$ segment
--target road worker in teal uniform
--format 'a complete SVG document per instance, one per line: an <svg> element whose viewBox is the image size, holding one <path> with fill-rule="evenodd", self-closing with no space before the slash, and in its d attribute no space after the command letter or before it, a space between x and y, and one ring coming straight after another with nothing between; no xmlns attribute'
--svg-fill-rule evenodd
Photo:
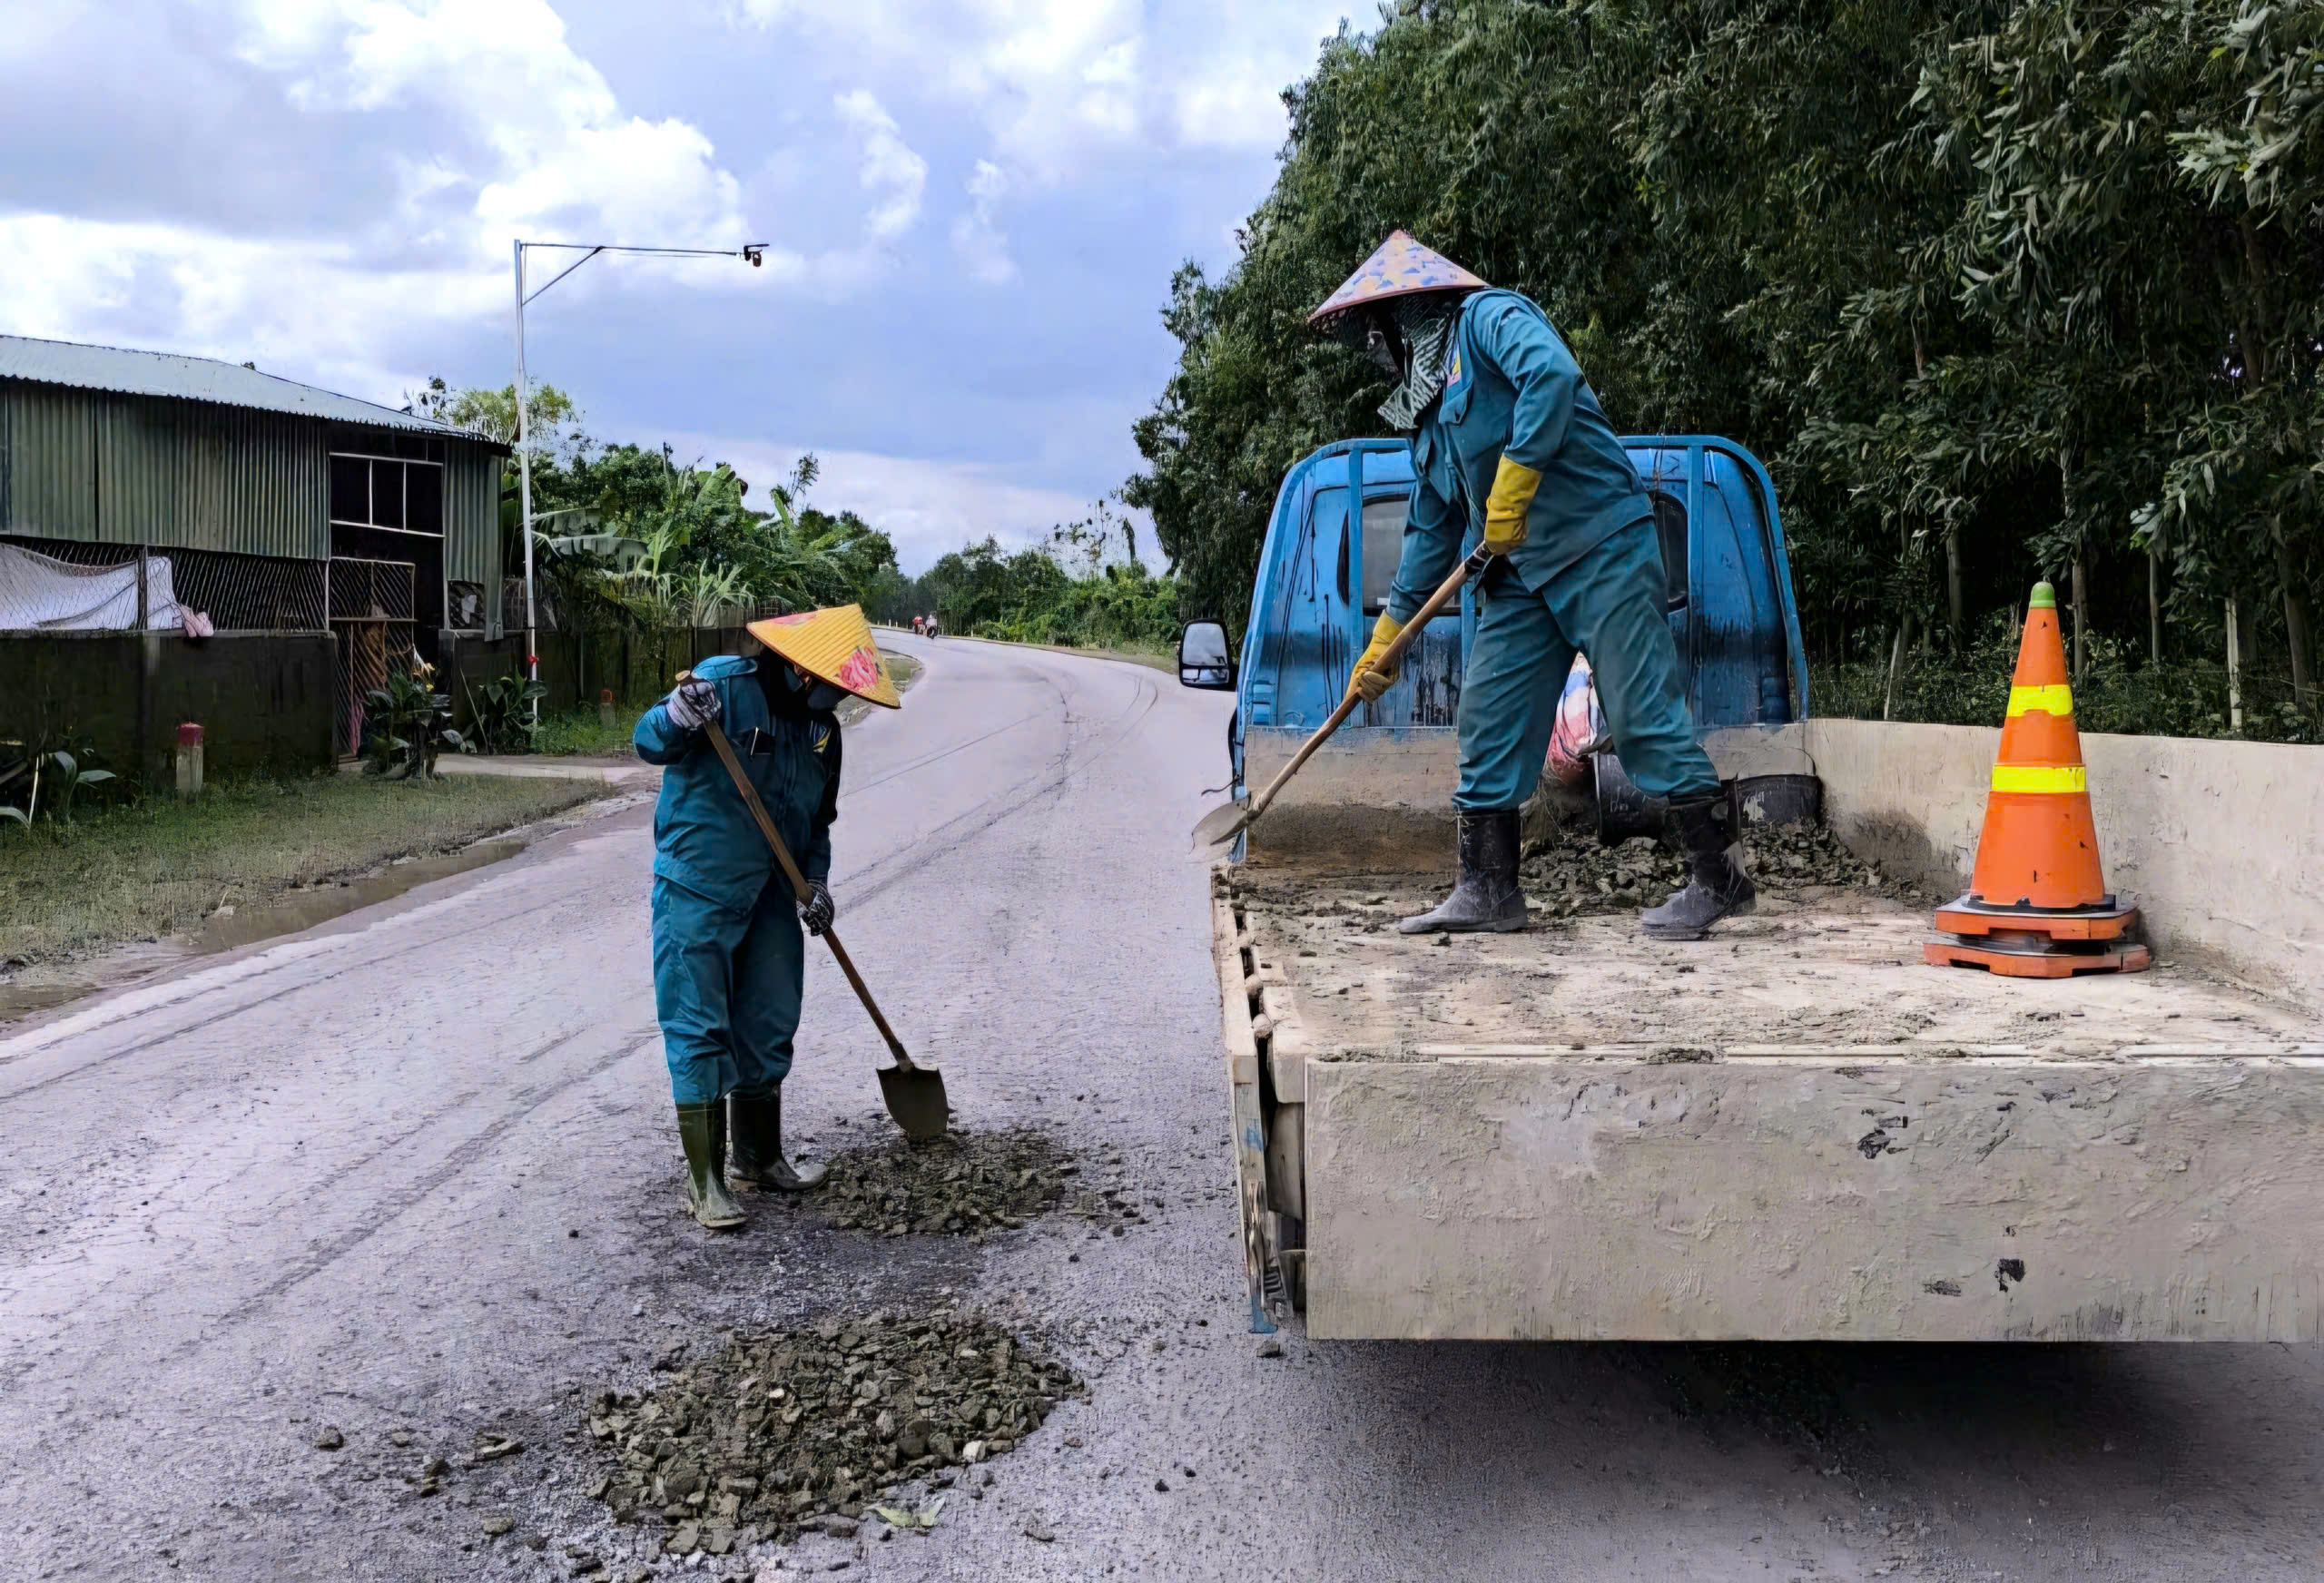
<svg viewBox="0 0 2324 1583"><path fill-rule="evenodd" d="M815 1185L822 1172L793 1168L783 1152L781 1093L801 1015L804 931L820 936L836 916L828 883L842 762L842 733L834 710L851 692L891 708L901 703L859 608L852 605L752 624L748 630L763 654L708 659L639 719L633 739L639 758L665 768L656 814L651 932L655 994L686 1167L685 1206L701 1224L716 1230L740 1225L745 1217L728 1190L728 1172L749 1187L795 1193ZM704 728L718 722L809 886L807 896L796 896Z"/></svg>
<svg viewBox="0 0 2324 1583"><path fill-rule="evenodd" d="M1467 654L1459 707L1459 883L1442 906L1398 925L1404 933L1521 929L1529 918L1518 880L1519 811L1541 774L1562 686L1577 650L1587 655L1623 768L1643 791L1669 801L1669 834L1689 861L1689 884L1640 920L1655 938L1698 939L1720 918L1750 911L1756 892L1736 859L1731 805L1696 734L1665 610L1663 570L1647 491L1570 351L1535 303L1497 289L1398 231L1309 320L1360 349L1397 383L1381 414L1395 428L1411 432L1415 478L1398 574L1349 688L1375 700L1395 678L1372 664L1477 540L1493 556L1477 585L1474 643Z"/></svg>

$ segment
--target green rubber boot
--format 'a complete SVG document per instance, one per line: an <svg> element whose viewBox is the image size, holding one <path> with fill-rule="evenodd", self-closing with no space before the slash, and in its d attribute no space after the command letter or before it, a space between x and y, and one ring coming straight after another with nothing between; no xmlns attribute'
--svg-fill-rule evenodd
<svg viewBox="0 0 2324 1583"><path fill-rule="evenodd" d="M740 1185L791 1194L809 1190L822 1181L823 1166L795 1167L786 1159L782 1142L782 1103L779 1085L771 1097L752 1100L738 1094L730 1097L733 1135L734 1175Z"/></svg>
<svg viewBox="0 0 2324 1583"><path fill-rule="evenodd" d="M715 1230L731 1229L745 1224L745 1215L729 1193L725 1178L727 1101L723 1099L701 1104L678 1104L675 1108L686 1162L684 1206L701 1226Z"/></svg>

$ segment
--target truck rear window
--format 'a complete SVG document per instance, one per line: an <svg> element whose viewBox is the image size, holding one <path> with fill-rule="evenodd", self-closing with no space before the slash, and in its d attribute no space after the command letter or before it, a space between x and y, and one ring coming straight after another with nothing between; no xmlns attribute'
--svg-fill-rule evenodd
<svg viewBox="0 0 2324 1583"><path fill-rule="evenodd" d="M1362 508L1363 556L1362 612L1368 616L1384 610L1401 559L1403 532L1407 514L1407 496L1399 495L1384 497L1367 497Z"/></svg>

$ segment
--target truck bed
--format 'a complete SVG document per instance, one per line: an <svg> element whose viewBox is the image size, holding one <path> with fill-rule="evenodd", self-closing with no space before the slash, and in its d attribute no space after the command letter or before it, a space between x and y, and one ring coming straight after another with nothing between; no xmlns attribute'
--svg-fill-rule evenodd
<svg viewBox="0 0 2324 1583"><path fill-rule="evenodd" d="M1268 1203L1304 1281L1309 1330L1319 1336L1694 1339L2319 1339L2324 1327L2324 1021L2316 1011L2168 961L2143 974L2030 982L1922 965L1930 907L1845 887L1764 890L1759 910L1697 944L1657 944L1638 934L1634 911L1554 921L1512 936L1403 937L1392 922L1436 900L1442 876L1222 867L1216 896L1231 1052L1239 998L1264 1077Z"/></svg>

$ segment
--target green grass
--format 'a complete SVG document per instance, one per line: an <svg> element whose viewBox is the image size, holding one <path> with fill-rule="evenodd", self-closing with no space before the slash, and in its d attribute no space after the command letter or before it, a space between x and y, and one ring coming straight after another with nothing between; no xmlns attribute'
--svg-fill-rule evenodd
<svg viewBox="0 0 2324 1583"><path fill-rule="evenodd" d="M544 716L536 743L538 753L553 756L627 757L631 751L632 736L638 716L658 698L636 704L615 704L610 726L603 723L596 705Z"/></svg>
<svg viewBox="0 0 2324 1583"><path fill-rule="evenodd" d="M216 782L192 805L160 798L99 811L85 805L73 826L0 824L0 963L37 961L188 929L224 902L241 906L400 857L436 854L606 794L602 781L467 775L423 784L387 783L351 774L330 774L290 781Z"/></svg>

